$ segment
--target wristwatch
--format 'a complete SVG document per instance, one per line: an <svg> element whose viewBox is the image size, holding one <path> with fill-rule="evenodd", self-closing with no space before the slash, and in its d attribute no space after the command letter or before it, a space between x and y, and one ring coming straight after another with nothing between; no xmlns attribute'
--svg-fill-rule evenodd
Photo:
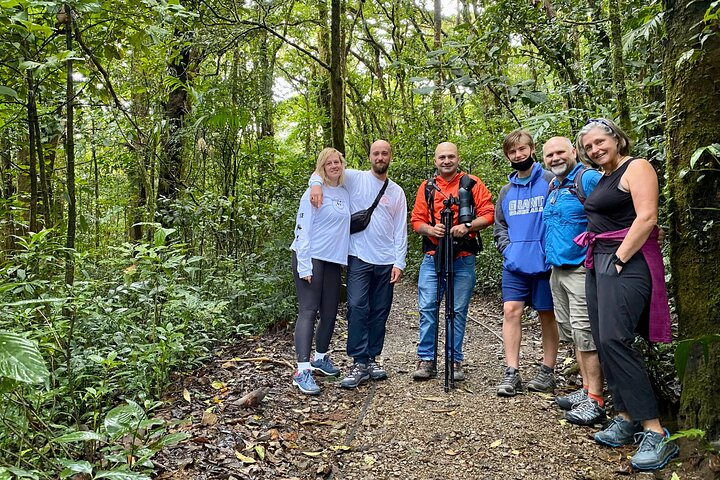
<svg viewBox="0 0 720 480"><path fill-rule="evenodd" d="M465 222L464 225L468 230L471 230L472 228L472 222Z"/></svg>
<svg viewBox="0 0 720 480"><path fill-rule="evenodd" d="M626 262L622 261L616 254L613 254L612 259L613 263L618 266L623 267L626 265Z"/></svg>

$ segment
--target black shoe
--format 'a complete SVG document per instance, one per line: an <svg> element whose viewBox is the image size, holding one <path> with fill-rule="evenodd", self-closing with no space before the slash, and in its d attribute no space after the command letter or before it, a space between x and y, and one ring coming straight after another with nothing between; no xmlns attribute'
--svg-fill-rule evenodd
<svg viewBox="0 0 720 480"><path fill-rule="evenodd" d="M355 363L351 368L345 378L339 383L342 388L354 388L358 387L362 383L368 381L370 377L367 366L364 364L359 363Z"/></svg>
<svg viewBox="0 0 720 480"><path fill-rule="evenodd" d="M387 373L385 369L374 360L372 359L368 361L367 368L369 376L373 380L383 380L388 378Z"/></svg>
<svg viewBox="0 0 720 480"><path fill-rule="evenodd" d="M561 409L566 410L571 410L574 405L587 399L588 397L588 393L585 389L581 388L567 395L555 397L555 402Z"/></svg>
<svg viewBox="0 0 720 480"><path fill-rule="evenodd" d="M565 414L565 419L574 424L583 425L591 425L604 422L606 419L605 409L599 406L598 402L591 398L586 398L585 400L575 404L572 409Z"/></svg>
<svg viewBox="0 0 720 480"><path fill-rule="evenodd" d="M552 393L556 386L553 369L542 364L536 376L536 377L527 383L527 388L529 391L546 393Z"/></svg>
<svg viewBox="0 0 720 480"><path fill-rule="evenodd" d="M522 381L518 370L511 367L507 367L500 383L498 386L497 395L500 396L509 397L514 396L523 389Z"/></svg>
<svg viewBox="0 0 720 480"><path fill-rule="evenodd" d="M434 363L430 360L419 360L418 362L416 371L412 374L413 380L425 380L436 377L437 373Z"/></svg>

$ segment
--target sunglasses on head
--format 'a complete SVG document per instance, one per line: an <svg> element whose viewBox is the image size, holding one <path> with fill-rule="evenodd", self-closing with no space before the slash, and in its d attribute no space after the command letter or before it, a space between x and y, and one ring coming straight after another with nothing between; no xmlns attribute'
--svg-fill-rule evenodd
<svg viewBox="0 0 720 480"><path fill-rule="evenodd" d="M604 119L600 118L590 118L592 119L588 119L585 125L588 125L592 123L598 123L607 127L612 128L608 121Z"/></svg>

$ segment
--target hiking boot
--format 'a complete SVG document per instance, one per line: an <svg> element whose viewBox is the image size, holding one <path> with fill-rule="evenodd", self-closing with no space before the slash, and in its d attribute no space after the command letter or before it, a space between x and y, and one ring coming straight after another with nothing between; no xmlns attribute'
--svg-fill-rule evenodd
<svg viewBox="0 0 720 480"><path fill-rule="evenodd" d="M328 355L326 355L323 359L319 360L315 360L311 361L311 366L313 371L317 371L326 376L336 376L340 374L340 369L334 366Z"/></svg>
<svg viewBox="0 0 720 480"><path fill-rule="evenodd" d="M386 370L373 359L370 359L367 365L368 374L372 380L382 380L387 378L387 374Z"/></svg>
<svg viewBox="0 0 720 480"><path fill-rule="evenodd" d="M638 449L631 459L632 467L638 470L654 470L663 468L670 460L679 455L679 446L668 440L669 432L665 429L665 435L664 436L656 432L648 430L635 434L635 439L640 442Z"/></svg>
<svg viewBox="0 0 720 480"><path fill-rule="evenodd" d="M553 369L542 364L536 376L526 384L529 391L547 393L552 393L556 386Z"/></svg>
<svg viewBox="0 0 720 480"><path fill-rule="evenodd" d="M586 399L575 404L572 409L565 414L564 418L571 423L581 425L592 425L596 423L600 423L606 420L605 409L599 406L598 402L591 398L586 398Z"/></svg>
<svg viewBox="0 0 720 480"><path fill-rule="evenodd" d="M514 396L523 389L522 381L518 370L511 367L507 367L500 383L498 386L497 395L500 396L509 397Z"/></svg>
<svg viewBox="0 0 720 480"><path fill-rule="evenodd" d="M414 380L426 380L430 378L436 377L437 373L435 366L433 362L429 360L419 360L418 362L416 371L414 372L412 376Z"/></svg>
<svg viewBox="0 0 720 480"><path fill-rule="evenodd" d="M576 391L564 396L560 396L555 398L555 404L559 406L562 410L571 410L575 404L582 402L588 398L588 393L585 389L581 388Z"/></svg>
<svg viewBox="0 0 720 480"><path fill-rule="evenodd" d="M455 363L454 361L453 376L453 380L456 381L462 381L466 379L464 370L462 366L462 362L458 361L456 361Z"/></svg>
<svg viewBox="0 0 720 480"><path fill-rule="evenodd" d="M292 383L298 387L302 393L310 395L319 395L321 390L315 382L310 369L307 369L302 371L294 373Z"/></svg>
<svg viewBox="0 0 720 480"><path fill-rule="evenodd" d="M341 388L354 388L358 387L362 383L368 381L370 377L367 366L361 363L354 363L350 370L344 379L340 383Z"/></svg>
<svg viewBox="0 0 720 480"><path fill-rule="evenodd" d="M596 442L605 446L616 447L633 444L635 441L634 437L636 433L640 432L642 428L639 422L632 423L624 419L620 416L615 416L608 424L604 430L598 432L593 436Z"/></svg>

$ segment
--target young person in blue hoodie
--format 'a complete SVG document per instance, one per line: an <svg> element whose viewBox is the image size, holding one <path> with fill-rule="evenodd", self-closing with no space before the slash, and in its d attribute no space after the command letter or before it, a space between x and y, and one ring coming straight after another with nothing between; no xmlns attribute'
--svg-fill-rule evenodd
<svg viewBox="0 0 720 480"><path fill-rule="evenodd" d="M543 208L553 175L534 160L535 146L531 134L524 130L516 130L507 135L503 143L503 152L515 172L508 177L509 181L500 191L495 207L494 229L493 233L496 247L504 257L502 273L502 293L504 305L503 335L506 369L496 392L500 396L511 397L524 388L519 370L522 330L521 318L526 304L532 306L538 313L540 319L542 334L543 362L536 376L526 384L529 391L553 392L555 387L554 370L559 344L559 335L554 315L552 296L549 282L551 267L546 258L544 242L545 228L543 221Z"/></svg>

